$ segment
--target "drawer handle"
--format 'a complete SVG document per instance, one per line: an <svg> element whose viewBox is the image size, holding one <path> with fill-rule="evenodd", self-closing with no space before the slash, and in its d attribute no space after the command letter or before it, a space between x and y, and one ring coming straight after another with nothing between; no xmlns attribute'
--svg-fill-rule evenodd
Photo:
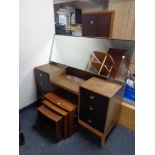
<svg viewBox="0 0 155 155"><path fill-rule="evenodd" d="M90 95L90 99L93 99L91 100L95 99L95 96Z"/></svg>
<svg viewBox="0 0 155 155"><path fill-rule="evenodd" d="M93 107L89 107L89 109L91 112L94 108Z"/></svg>
<svg viewBox="0 0 155 155"><path fill-rule="evenodd" d="M41 76L42 76L41 72L40 75Z"/></svg>
<svg viewBox="0 0 155 155"><path fill-rule="evenodd" d="M56 103L59 105L60 105L60 102Z"/></svg>
<svg viewBox="0 0 155 155"><path fill-rule="evenodd" d="M90 23L91 23L91 26L94 22L92 19Z"/></svg>
<svg viewBox="0 0 155 155"><path fill-rule="evenodd" d="M92 123L92 120L89 119L88 122L91 123Z"/></svg>

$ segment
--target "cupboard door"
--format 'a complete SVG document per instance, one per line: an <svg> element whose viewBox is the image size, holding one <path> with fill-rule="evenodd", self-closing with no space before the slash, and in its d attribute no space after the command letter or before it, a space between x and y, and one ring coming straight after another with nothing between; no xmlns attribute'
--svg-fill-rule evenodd
<svg viewBox="0 0 155 155"><path fill-rule="evenodd" d="M97 20L96 24L97 30L96 28L97 32L96 36L99 37L110 37L110 33L111 21L111 13L107 13L105 14L98 14L97 16Z"/></svg>
<svg viewBox="0 0 155 155"><path fill-rule="evenodd" d="M85 36L102 37L110 37L111 31L112 18L113 12L106 12L104 13L87 14L84 14L82 17L82 35Z"/></svg>
<svg viewBox="0 0 155 155"><path fill-rule="evenodd" d="M83 15L82 18L82 35L85 36L95 36L97 32L96 27L97 29L96 24L97 20L97 16L95 15Z"/></svg>

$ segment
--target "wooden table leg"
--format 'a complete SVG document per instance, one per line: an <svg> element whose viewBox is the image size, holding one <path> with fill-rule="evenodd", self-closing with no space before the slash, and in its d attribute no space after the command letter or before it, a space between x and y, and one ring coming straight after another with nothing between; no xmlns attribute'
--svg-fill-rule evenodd
<svg viewBox="0 0 155 155"><path fill-rule="evenodd" d="M61 126L62 128L62 121L58 121L57 123L56 121L56 140L59 141L61 139L62 135Z"/></svg>
<svg viewBox="0 0 155 155"><path fill-rule="evenodd" d="M65 118L64 116L64 136L65 138L68 137L69 132L68 125L68 114Z"/></svg>
<svg viewBox="0 0 155 155"><path fill-rule="evenodd" d="M105 137L101 137L100 144L101 147L103 147L105 143Z"/></svg>

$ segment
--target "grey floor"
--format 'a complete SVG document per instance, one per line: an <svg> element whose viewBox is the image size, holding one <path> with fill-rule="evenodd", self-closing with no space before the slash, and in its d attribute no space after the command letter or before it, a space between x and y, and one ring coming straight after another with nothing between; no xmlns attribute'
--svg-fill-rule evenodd
<svg viewBox="0 0 155 155"><path fill-rule="evenodd" d="M99 138L87 130L81 127L79 127L75 133L70 137L65 139L60 140L59 142L55 142L55 141L52 134L46 134L41 131L37 128L35 127L37 116L36 107L31 107L31 108L20 113L20 124L25 136L26 142L25 144L19 147L19 151L20 155L134 155L135 153L135 137L134 132L131 131L119 125L118 125L112 130L107 138L105 145L103 148L99 147L98 142L99 144Z"/></svg>

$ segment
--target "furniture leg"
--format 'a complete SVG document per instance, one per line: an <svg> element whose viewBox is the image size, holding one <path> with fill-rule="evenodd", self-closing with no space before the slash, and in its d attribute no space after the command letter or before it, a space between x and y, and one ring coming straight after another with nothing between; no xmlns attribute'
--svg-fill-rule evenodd
<svg viewBox="0 0 155 155"><path fill-rule="evenodd" d="M62 125L62 121L58 121L60 122L56 122L56 140L59 141L61 139L62 135L61 129Z"/></svg>
<svg viewBox="0 0 155 155"><path fill-rule="evenodd" d="M105 143L105 137L101 137L100 144L101 147L103 147Z"/></svg>

